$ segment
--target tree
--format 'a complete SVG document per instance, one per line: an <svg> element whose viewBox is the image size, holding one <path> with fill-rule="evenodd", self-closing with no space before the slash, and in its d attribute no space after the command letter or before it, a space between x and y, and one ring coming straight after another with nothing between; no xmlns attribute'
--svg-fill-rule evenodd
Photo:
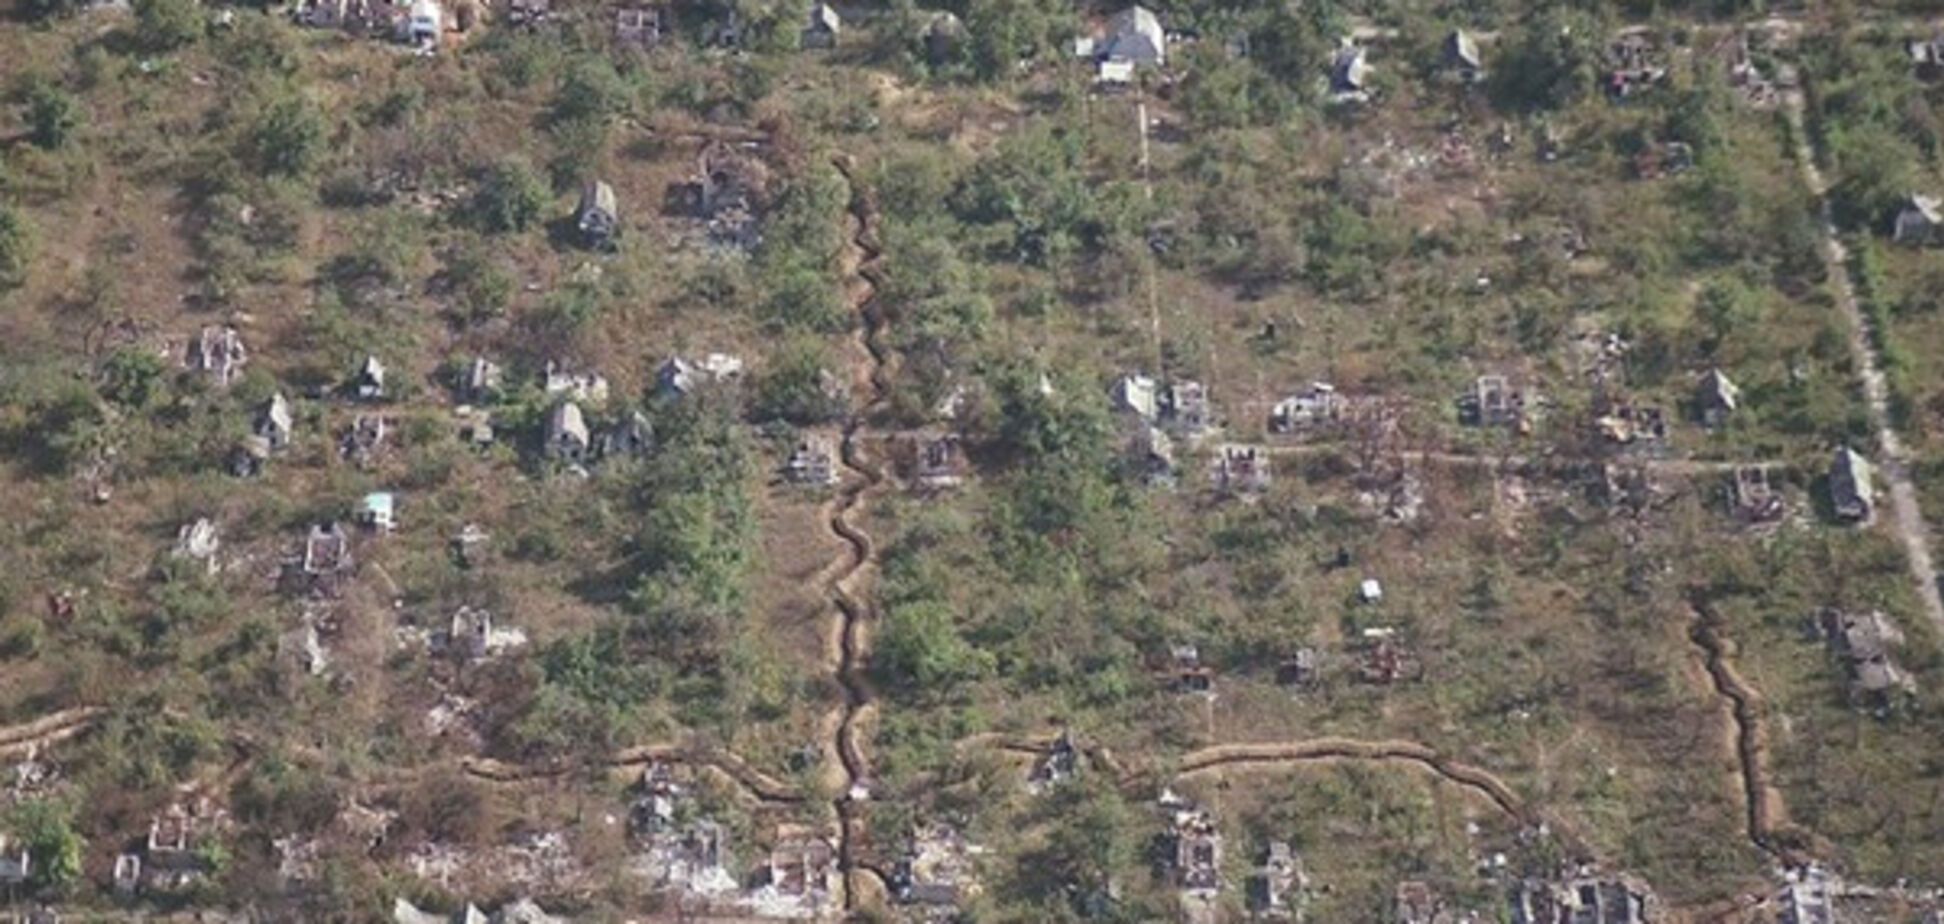
<svg viewBox="0 0 1944 924"><path fill-rule="evenodd" d="M297 93L285 93L277 96L260 110L248 131L249 146L254 160L265 172L292 177L302 176L310 170L321 157L326 130L323 118L314 105Z"/></svg>
<svg viewBox="0 0 1944 924"><path fill-rule="evenodd" d="M132 348L121 348L114 353L103 363L101 391L104 397L118 405L128 408L145 408L157 394L168 370L166 364L151 351Z"/></svg>
<svg viewBox="0 0 1944 924"><path fill-rule="evenodd" d="M1556 109L1573 102L1598 84L1598 72L1601 60L1600 38L1607 34L1601 23L1587 13L1551 6L1544 14L1530 18L1521 29L1511 36L1503 61L1493 68L1495 97L1507 108Z"/></svg>
<svg viewBox="0 0 1944 924"><path fill-rule="evenodd" d="M1920 157L1914 145L1893 130L1877 124L1865 124L1855 129L1832 133L1829 142L1830 154L1840 176L1831 190L1838 217L1851 227L1886 228L1903 198L1913 187L1913 180Z"/></svg>
<svg viewBox="0 0 1944 924"><path fill-rule="evenodd" d="M974 73L982 81L996 81L1016 71L1020 63L1034 59L1050 46L1059 27L1061 10L1035 0L973 0L966 12L969 52Z"/></svg>
<svg viewBox="0 0 1944 924"><path fill-rule="evenodd" d="M783 420L802 427L836 420L847 410L847 395L841 387L841 379L833 379L826 354L815 340L805 338L791 341L772 359L758 382L752 412L756 420Z"/></svg>
<svg viewBox="0 0 1944 924"><path fill-rule="evenodd" d="M65 146L80 121L80 109L73 96L51 82L37 80L27 92L28 121L30 128L30 138L35 145L49 151Z"/></svg>
<svg viewBox="0 0 1944 924"><path fill-rule="evenodd" d="M1133 813L1109 781L1088 777L1054 790L1049 811L1051 827L1043 847L1022 857L1021 880L1027 893L1043 901L1057 897L1064 898L1072 913L1084 918L1115 916L1112 901L1118 876L1138 865L1139 837Z"/></svg>
<svg viewBox="0 0 1944 924"><path fill-rule="evenodd" d="M475 199L474 206L477 216L487 230L502 233L523 232L538 222L550 199L546 185L532 167L522 160L511 160L490 169Z"/></svg>
<svg viewBox="0 0 1944 924"><path fill-rule="evenodd" d="M970 646L957 631L951 606L939 601L916 601L893 606L888 609L874 660L877 671L889 684L921 693L939 694L985 673L991 668L991 655Z"/></svg>
<svg viewBox="0 0 1944 924"><path fill-rule="evenodd" d="M625 111L630 103L631 89L607 58L582 58L563 79L551 104L550 120L556 124L592 119L604 123Z"/></svg>
<svg viewBox="0 0 1944 924"><path fill-rule="evenodd" d="M166 53L186 46L197 40L204 32L203 14L195 0L136 0L135 12L143 44L153 53Z"/></svg>
<svg viewBox="0 0 1944 924"><path fill-rule="evenodd" d="M462 246L448 255L444 274L453 294L458 316L470 322L477 323L503 315L512 295L514 284L512 278L481 246Z"/></svg>
<svg viewBox="0 0 1944 924"><path fill-rule="evenodd" d="M58 892L65 889L78 879L81 873L81 861L85 843L73 828L73 812L71 806L46 800L24 802L12 812L11 826L31 856L32 880L37 887Z"/></svg>
<svg viewBox="0 0 1944 924"><path fill-rule="evenodd" d="M23 281L34 250L34 240L26 219L14 206L0 202L0 290L19 286Z"/></svg>

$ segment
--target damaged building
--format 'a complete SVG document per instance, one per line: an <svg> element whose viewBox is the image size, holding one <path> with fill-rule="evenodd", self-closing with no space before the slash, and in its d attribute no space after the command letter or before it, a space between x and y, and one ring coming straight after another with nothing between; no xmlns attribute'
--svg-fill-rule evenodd
<svg viewBox="0 0 1944 924"><path fill-rule="evenodd" d="M1857 613L1827 607L1818 615L1818 627L1831 651L1845 666L1853 699L1862 705L1883 706L1898 692L1914 693L1914 682L1892 657L1893 650L1903 644L1904 635L1880 610Z"/></svg>
<svg viewBox="0 0 1944 924"><path fill-rule="evenodd" d="M826 487L836 484L839 480L837 453L831 441L825 437L810 435L800 440L792 450L783 467L783 477L791 484L813 487Z"/></svg>
<svg viewBox="0 0 1944 924"><path fill-rule="evenodd" d="M1211 480L1216 491L1220 494L1234 496L1249 496L1258 495L1267 490L1271 481L1270 455L1263 447L1244 445L1224 445L1218 450L1212 463Z"/></svg>

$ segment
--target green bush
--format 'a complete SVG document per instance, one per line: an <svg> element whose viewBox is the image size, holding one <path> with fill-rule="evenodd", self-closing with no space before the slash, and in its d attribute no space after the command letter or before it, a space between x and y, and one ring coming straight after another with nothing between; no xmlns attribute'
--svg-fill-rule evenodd
<svg viewBox="0 0 1944 924"><path fill-rule="evenodd" d="M447 256L444 274L453 294L456 315L467 322L478 323L503 315L512 296L514 285L513 279L499 263L493 260L483 247L472 246L457 248Z"/></svg>
<svg viewBox="0 0 1944 924"><path fill-rule="evenodd" d="M0 203L0 290L15 287L24 282L26 271L34 251L34 239L26 218L17 208L5 203Z"/></svg>
<svg viewBox="0 0 1944 924"><path fill-rule="evenodd" d="M194 43L206 30L201 6L194 0L136 0L134 7L141 45L152 53L167 53Z"/></svg>
<svg viewBox="0 0 1944 924"><path fill-rule="evenodd" d="M251 158L265 173L294 177L306 175L321 158L326 131L324 118L314 105L297 93L287 92L275 97L260 109L248 129L248 145Z"/></svg>
<svg viewBox="0 0 1944 924"><path fill-rule="evenodd" d="M30 127L29 137L35 145L48 150L58 149L65 146L80 123L80 107L73 96L51 82L36 81L27 93L28 122Z"/></svg>
<svg viewBox="0 0 1944 924"><path fill-rule="evenodd" d="M587 120L605 122L625 112L631 104L632 89L606 58L581 58L563 79L550 107L549 120L556 124Z"/></svg>
<svg viewBox="0 0 1944 924"><path fill-rule="evenodd" d="M512 160L490 168L474 200L474 212L485 230L498 233L517 233L525 231L539 222L550 200L548 189L541 177L524 161Z"/></svg>
<svg viewBox="0 0 1944 924"><path fill-rule="evenodd" d="M60 893L79 880L85 843L74 828L72 807L64 804L43 800L22 802L10 813L9 826L30 855L32 883L38 888Z"/></svg>
<svg viewBox="0 0 1944 924"><path fill-rule="evenodd" d="M801 426L825 423L841 418L848 409L843 388L831 388L833 375L826 353L814 339L800 339L785 345L770 361L758 381L751 411L757 421L781 420ZM835 384L842 385L840 377Z"/></svg>
<svg viewBox="0 0 1944 924"><path fill-rule="evenodd" d="M103 364L101 375L101 392L104 397L122 407L134 409L146 407L164 390L168 368L165 362L150 350L127 347L115 351Z"/></svg>
<svg viewBox="0 0 1944 924"><path fill-rule="evenodd" d="M991 670L991 655L968 644L955 627L952 607L942 602L922 601L893 606L887 610L873 661L874 669L886 685L919 694L944 695L958 685L982 676Z"/></svg>

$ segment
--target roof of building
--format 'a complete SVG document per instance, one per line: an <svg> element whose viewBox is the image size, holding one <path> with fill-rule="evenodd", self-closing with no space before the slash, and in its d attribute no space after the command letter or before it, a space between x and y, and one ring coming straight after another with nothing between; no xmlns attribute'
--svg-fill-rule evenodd
<svg viewBox="0 0 1944 924"><path fill-rule="evenodd" d="M557 405L549 414L547 425L547 436L550 443L571 438L584 446L589 442L589 433L582 413L578 405L572 401L564 401Z"/></svg>
<svg viewBox="0 0 1944 924"><path fill-rule="evenodd" d="M1166 51L1165 33L1156 14L1142 5L1134 5L1123 10L1110 20L1106 37L1101 49L1104 58L1156 64L1164 63Z"/></svg>

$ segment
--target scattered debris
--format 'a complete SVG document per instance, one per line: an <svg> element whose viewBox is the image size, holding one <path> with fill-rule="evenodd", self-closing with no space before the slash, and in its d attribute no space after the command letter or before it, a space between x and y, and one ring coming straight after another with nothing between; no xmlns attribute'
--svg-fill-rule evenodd
<svg viewBox="0 0 1944 924"><path fill-rule="evenodd" d="M958 487L963 483L969 468L961 439L955 434L922 433L913 438L910 447L912 480L921 487L932 490L940 490Z"/></svg>
<svg viewBox="0 0 1944 924"><path fill-rule="evenodd" d="M1879 610L1858 614L1826 607L1818 616L1818 626L1831 650L1845 662L1850 676L1853 696L1859 703L1876 707L1887 705L1888 698L1896 691L1915 692L1914 681L1891 658L1891 649L1901 646L1904 640L1903 633Z"/></svg>
<svg viewBox="0 0 1944 924"><path fill-rule="evenodd" d="M1730 490L1730 500L1732 508L1738 518L1748 524L1764 524L1778 522L1785 514L1784 500L1772 487L1768 469L1761 466L1740 466L1735 469Z"/></svg>
<svg viewBox="0 0 1944 924"><path fill-rule="evenodd" d="M616 11L614 37L617 44L639 50L646 50L659 45L664 34L663 11L658 7L622 7Z"/></svg>
<svg viewBox="0 0 1944 924"><path fill-rule="evenodd" d="M657 369L657 388L666 397L681 397L693 393L701 386L708 384L721 384L739 379L744 371L744 364L740 358L722 353L709 353L701 360L693 362L678 356L667 360Z"/></svg>
<svg viewBox="0 0 1944 924"><path fill-rule="evenodd" d="M783 474L786 480L793 484L817 487L835 485L839 480L836 452L830 440L819 435L807 435L795 446L784 465Z"/></svg>
<svg viewBox="0 0 1944 924"><path fill-rule="evenodd" d="M1180 644L1171 647L1166 668L1169 687L1179 693L1213 695L1213 670L1201 661L1198 647L1191 644Z"/></svg>
<svg viewBox="0 0 1944 924"><path fill-rule="evenodd" d="M931 907L948 914L979 892L974 875L974 859L984 852L980 847L970 844L956 828L947 824L935 823L918 827L911 836L904 855L897 864L888 882L894 896L901 904Z"/></svg>
<svg viewBox="0 0 1944 924"><path fill-rule="evenodd" d="M544 368L543 391L547 397L584 403L598 407L606 403L609 393L608 381L597 373L572 374L555 362L549 361Z"/></svg>
<svg viewBox="0 0 1944 924"><path fill-rule="evenodd" d="M341 455L360 467L368 468L377 460L387 443L392 423L387 417L374 413L361 413L356 415L340 446Z"/></svg>
<svg viewBox="0 0 1944 924"><path fill-rule="evenodd" d="M187 361L190 368L205 373L220 387L227 388L240 376L249 356L239 332L232 326L202 328L191 347Z"/></svg>
<svg viewBox="0 0 1944 924"><path fill-rule="evenodd" d="M1510 427L1521 433L1530 432L1530 423L1527 413L1527 398L1523 391L1510 386L1506 377L1499 375L1484 375L1476 379L1473 389L1459 400L1459 415L1461 423L1471 426L1486 427Z"/></svg>
<svg viewBox="0 0 1944 924"><path fill-rule="evenodd" d="M1249 907L1259 918L1274 920L1289 920L1301 916L1303 894L1308 887L1308 881L1300 857L1296 855L1286 841L1272 841L1266 848L1263 864L1249 880Z"/></svg>
<svg viewBox="0 0 1944 924"><path fill-rule="evenodd" d="M803 831L783 832L769 853L765 883L745 897L745 903L760 914L782 917L817 916L825 911L837 891L836 851L825 838Z"/></svg>
<svg viewBox="0 0 1944 924"><path fill-rule="evenodd" d="M1403 680L1414 679L1422 674L1422 665L1415 656L1403 643L1395 629L1390 627L1365 628L1361 636L1364 648L1359 674L1365 682L1380 685L1388 685Z"/></svg>
<svg viewBox="0 0 1944 924"><path fill-rule="evenodd" d="M1260 446L1232 445L1220 446L1213 465L1212 480L1217 493L1234 496L1256 496L1267 490L1271 481L1270 454Z"/></svg>
<svg viewBox="0 0 1944 924"><path fill-rule="evenodd" d="M219 565L216 557L220 544L217 530L213 522L206 517L202 517L189 524L185 524L179 529L172 555L178 559L203 562L211 575L218 570Z"/></svg>
<svg viewBox="0 0 1944 924"><path fill-rule="evenodd" d="M1667 71L1656 48L1644 35L1628 33L1616 41L1608 48L1609 69L1606 83L1608 96L1616 101L1626 99L1662 83L1666 79Z"/></svg>
<svg viewBox="0 0 1944 924"><path fill-rule="evenodd" d="M348 538L340 525L335 521L312 526L307 536L301 558L301 574L311 592L334 597L342 578L350 572L354 565Z"/></svg>
<svg viewBox="0 0 1944 924"><path fill-rule="evenodd" d="M1618 877L1599 876L1584 871L1562 882L1549 882L1529 879L1520 882L1513 888L1510 898L1510 913L1512 921L1529 922L1597 922L1601 924L1643 924L1648 920L1651 897L1643 885Z"/></svg>
<svg viewBox="0 0 1944 924"><path fill-rule="evenodd" d="M1211 898L1220 888L1223 838L1211 813L1182 799L1169 790L1163 790L1160 806L1171 815L1167 838L1169 846L1168 872L1175 887L1186 895Z"/></svg>
<svg viewBox="0 0 1944 924"><path fill-rule="evenodd" d="M1028 777L1029 790L1038 793L1072 778L1078 773L1080 765L1080 751L1069 730L1062 730L1061 734L1055 739L1046 752L1034 766Z"/></svg>
<svg viewBox="0 0 1944 924"><path fill-rule="evenodd" d="M461 605L453 614L445 634L433 638L434 649L464 662L484 661L509 650L525 646L528 640L524 631L516 628L495 627L492 613L482 608Z"/></svg>

